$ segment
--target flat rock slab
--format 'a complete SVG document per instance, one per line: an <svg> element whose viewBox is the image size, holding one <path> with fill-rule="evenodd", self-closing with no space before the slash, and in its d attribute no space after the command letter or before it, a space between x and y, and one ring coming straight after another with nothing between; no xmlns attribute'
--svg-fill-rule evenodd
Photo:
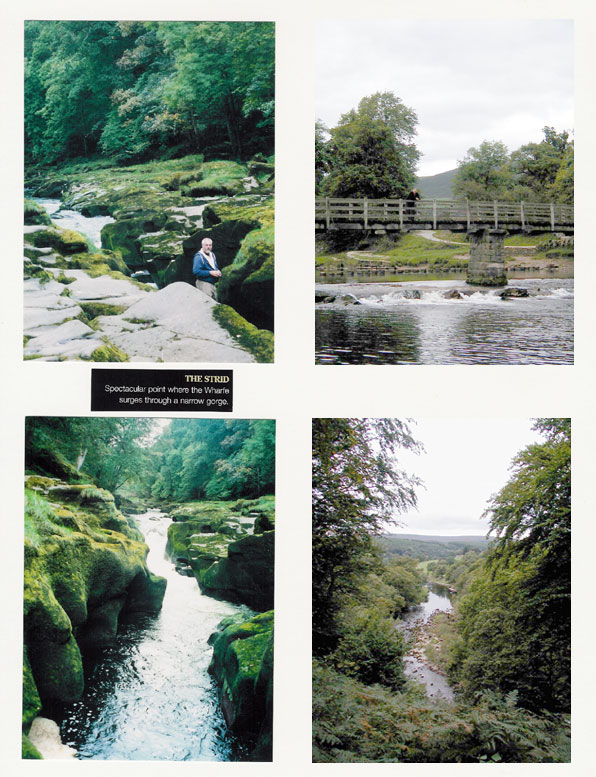
<svg viewBox="0 0 596 777"><path fill-rule="evenodd" d="M197 289L183 282L177 282L147 296L133 305L124 313L117 316L101 317L98 322L112 342L128 354L135 361L144 360L155 361L161 358L166 361L254 362L254 357L244 349L214 320L212 312L217 303ZM142 328L131 331L131 323L141 324ZM123 331L119 335L116 328L120 325Z"/></svg>
<svg viewBox="0 0 596 777"><path fill-rule="evenodd" d="M87 276L79 278L68 286L72 298L79 301L102 300L109 298L113 300L119 298L140 299L152 293L139 288L127 280L114 278L106 275L95 278Z"/></svg>
<svg viewBox="0 0 596 777"><path fill-rule="evenodd" d="M90 358L93 352L99 347L104 345L100 335L85 324L78 320L71 320L57 327L52 327L32 338L26 345L24 350L25 356L36 356L48 359L73 359Z"/></svg>
<svg viewBox="0 0 596 777"><path fill-rule="evenodd" d="M81 309L77 304L56 309L48 309L44 307L26 307L24 313L24 333L27 335L34 335L39 327L56 326L68 320L76 317L81 313Z"/></svg>

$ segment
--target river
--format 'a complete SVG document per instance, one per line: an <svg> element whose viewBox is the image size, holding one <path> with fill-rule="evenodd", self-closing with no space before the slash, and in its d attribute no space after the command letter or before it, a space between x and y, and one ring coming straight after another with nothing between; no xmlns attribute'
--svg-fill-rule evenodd
<svg viewBox="0 0 596 777"><path fill-rule="evenodd" d="M411 637L425 625L436 611L448 612L452 610L452 606L448 589L440 584L428 583L429 592L427 600L419 605L411 609L397 625L406 637ZM442 698L452 702L454 696L453 692L443 675L431 669L421 658L422 654L420 648L413 647L404 657L404 671L406 676L425 685L427 695L431 698Z"/></svg>
<svg viewBox="0 0 596 777"><path fill-rule="evenodd" d="M219 601L202 595L194 577L180 576L165 555L166 534L170 519L158 510L151 510L141 515L134 516L150 549L148 563L152 572L168 579L162 610L157 617L137 616L120 627L114 646L103 651L100 659L89 672L83 698L66 708L61 729L62 741L78 750L78 758L111 760L226 761L242 759L243 753L228 732L218 703L216 686L208 671L212 650L206 641L222 619L239 612L254 614L248 608Z"/></svg>
<svg viewBox="0 0 596 777"><path fill-rule="evenodd" d="M502 300L499 295L502 289L467 287L464 280L403 282L399 284L379 283L321 284L316 290L332 295L353 294L362 304L345 306L342 302L321 303L316 306L316 364L573 364L573 279L542 278L510 281L509 287L521 287L529 290L529 298ZM446 299L444 293L454 290L474 292L459 299Z"/></svg>
<svg viewBox="0 0 596 777"><path fill-rule="evenodd" d="M57 199L40 198L32 197L31 199L43 207L51 218L57 225L66 229L71 229L84 235L98 248L102 247L101 238L101 231L103 226L114 221L113 217L107 216L101 216L87 217L74 210L65 209L61 209L61 201Z"/></svg>

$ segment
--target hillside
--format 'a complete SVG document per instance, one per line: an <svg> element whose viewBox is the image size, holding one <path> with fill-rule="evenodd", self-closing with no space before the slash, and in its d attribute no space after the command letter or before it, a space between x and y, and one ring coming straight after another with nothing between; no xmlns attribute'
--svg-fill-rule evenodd
<svg viewBox="0 0 596 777"><path fill-rule="evenodd" d="M488 540L483 536L439 536L408 534L386 534L380 540L384 553L389 556L408 556L422 560L448 558L465 553L470 550L484 550L488 545Z"/></svg>
<svg viewBox="0 0 596 777"><path fill-rule="evenodd" d="M447 171L431 176L424 176L417 178L416 185L421 193L422 197L432 199L438 199L442 198L449 199L453 197L453 183L456 172L456 169Z"/></svg>

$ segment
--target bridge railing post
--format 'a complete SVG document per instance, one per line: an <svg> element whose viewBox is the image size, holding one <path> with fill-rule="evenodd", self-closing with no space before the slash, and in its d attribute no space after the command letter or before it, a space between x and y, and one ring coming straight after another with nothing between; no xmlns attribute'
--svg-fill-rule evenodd
<svg viewBox="0 0 596 777"><path fill-rule="evenodd" d="M498 229L498 201L494 199L494 225L495 229Z"/></svg>
<svg viewBox="0 0 596 777"><path fill-rule="evenodd" d="M401 198L399 201L399 213L400 231L403 231L404 222L403 201Z"/></svg>
<svg viewBox="0 0 596 777"><path fill-rule="evenodd" d="M330 212L330 208L329 197L325 197L325 209L326 227L328 231L330 227L330 221L331 217Z"/></svg>
<svg viewBox="0 0 596 777"><path fill-rule="evenodd" d="M526 231L525 230L525 218L524 203L522 200L520 203L520 218L522 230Z"/></svg>
<svg viewBox="0 0 596 777"><path fill-rule="evenodd" d="M469 199L467 197L466 200L466 209L467 227L467 231L469 232L471 225L471 216Z"/></svg>
<svg viewBox="0 0 596 777"><path fill-rule="evenodd" d="M368 199L366 198L365 197L363 206L364 222L364 228L368 230Z"/></svg>
<svg viewBox="0 0 596 777"><path fill-rule="evenodd" d="M555 230L555 206L553 202L551 202L550 205L551 224L551 228L554 233Z"/></svg>

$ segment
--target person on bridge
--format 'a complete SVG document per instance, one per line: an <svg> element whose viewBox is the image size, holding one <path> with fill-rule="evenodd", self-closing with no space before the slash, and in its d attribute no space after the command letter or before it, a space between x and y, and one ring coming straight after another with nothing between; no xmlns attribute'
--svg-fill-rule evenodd
<svg viewBox="0 0 596 777"><path fill-rule="evenodd" d="M212 239L207 237L202 239L201 249L194 255L193 262L193 274L196 279L195 284L198 289L212 298L216 298L216 290L215 285L221 276L221 272L218 268L215 255L212 250Z"/></svg>
<svg viewBox="0 0 596 777"><path fill-rule="evenodd" d="M420 194L416 188L413 188L407 196L406 201L407 206L406 208L406 212L411 218L413 221L416 211L416 202L420 200Z"/></svg>

